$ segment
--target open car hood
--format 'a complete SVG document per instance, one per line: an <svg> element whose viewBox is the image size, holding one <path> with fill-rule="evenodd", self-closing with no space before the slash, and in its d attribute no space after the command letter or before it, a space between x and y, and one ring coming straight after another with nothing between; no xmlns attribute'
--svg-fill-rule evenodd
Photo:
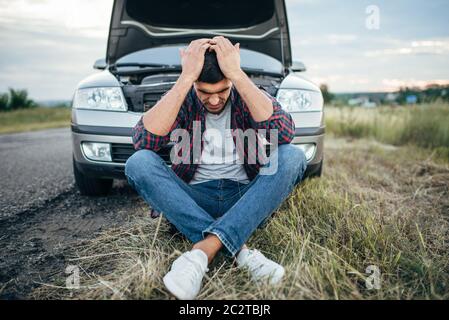
<svg viewBox="0 0 449 320"><path fill-rule="evenodd" d="M180 44L187 45L193 40L201 38L210 38L219 35L229 38L234 44L239 42L241 47L263 53L273 57L282 63L287 68L292 65L291 49L286 10L284 0L159 0L115 0L113 8L108 41L107 56L107 64L112 64L125 55L144 49L169 45Z"/></svg>

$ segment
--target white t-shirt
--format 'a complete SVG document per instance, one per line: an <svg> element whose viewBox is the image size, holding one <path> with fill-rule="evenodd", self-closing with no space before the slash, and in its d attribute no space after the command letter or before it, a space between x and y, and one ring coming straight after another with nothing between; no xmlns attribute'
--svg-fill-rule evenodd
<svg viewBox="0 0 449 320"><path fill-rule="evenodd" d="M226 179L236 181L243 183L250 183L242 162L243 161L239 161L239 157L237 153L233 139L231 127L231 101L229 100L223 111L219 114L206 113L206 129L204 135L204 147L202 153L201 160L197 170L190 184L196 184L219 179Z"/></svg>

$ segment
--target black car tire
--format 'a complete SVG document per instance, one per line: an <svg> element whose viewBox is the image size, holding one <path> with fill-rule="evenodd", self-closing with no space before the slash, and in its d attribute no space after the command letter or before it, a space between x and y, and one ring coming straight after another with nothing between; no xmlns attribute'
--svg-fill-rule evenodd
<svg viewBox="0 0 449 320"><path fill-rule="evenodd" d="M320 178L322 175L323 165L324 159L318 164L316 164L308 167L306 171L303 179L305 179Z"/></svg>
<svg viewBox="0 0 449 320"><path fill-rule="evenodd" d="M318 169L317 170L312 176L312 177L316 177L318 178L322 176L323 164L324 160L322 160L320 164Z"/></svg>
<svg viewBox="0 0 449 320"><path fill-rule="evenodd" d="M88 196L106 196L110 191L112 187L113 183L113 179L105 179L88 177L79 170L76 165L75 160L73 160L73 166L75 181L75 183L79 190L81 195Z"/></svg>

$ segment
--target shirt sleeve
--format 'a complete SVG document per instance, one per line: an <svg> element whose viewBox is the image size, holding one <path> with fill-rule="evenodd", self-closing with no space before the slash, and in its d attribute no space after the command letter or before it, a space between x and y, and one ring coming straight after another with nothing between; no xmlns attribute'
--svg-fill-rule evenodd
<svg viewBox="0 0 449 320"><path fill-rule="evenodd" d="M273 106L273 114L268 120L260 122L255 121L249 113L251 127L255 129L267 129L267 138L270 137L270 129L278 129L278 144L289 144L293 140L295 133L295 124L290 114L284 110L282 108L281 104L263 88L260 88L261 91L268 96L272 102Z"/></svg>
<svg viewBox="0 0 449 320"><path fill-rule="evenodd" d="M184 103L181 107L177 117L171 128L169 133L165 136L161 136L154 134L150 132L144 127L143 120L143 115L132 130L132 139L135 150L140 150L144 149L151 150L155 152L159 151L162 148L170 142L170 137L172 132L176 129L182 128L185 120L184 115Z"/></svg>

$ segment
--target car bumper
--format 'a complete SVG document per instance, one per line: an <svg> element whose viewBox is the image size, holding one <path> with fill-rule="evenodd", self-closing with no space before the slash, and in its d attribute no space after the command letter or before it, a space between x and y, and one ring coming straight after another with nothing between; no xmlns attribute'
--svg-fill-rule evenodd
<svg viewBox="0 0 449 320"><path fill-rule="evenodd" d="M72 132L73 154L75 164L79 171L89 176L99 178L103 178L126 179L124 172L126 160L135 152L132 143L131 132L131 128L113 127L81 126L72 124ZM324 128L310 128L305 129L297 129L295 137L292 143L296 145L303 144L314 144L315 150L312 156L308 161L308 168L306 173L306 177L318 171L323 159L324 135ZM82 149L82 142L89 142L106 143L111 145L111 162L94 161L87 158Z"/></svg>

